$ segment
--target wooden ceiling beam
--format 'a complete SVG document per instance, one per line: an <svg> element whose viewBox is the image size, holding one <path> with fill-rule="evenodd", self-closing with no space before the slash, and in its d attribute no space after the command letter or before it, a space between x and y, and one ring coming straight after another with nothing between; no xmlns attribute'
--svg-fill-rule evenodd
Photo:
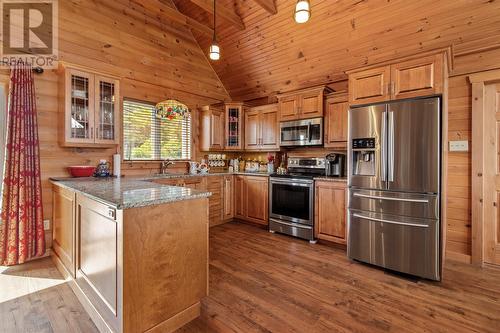
<svg viewBox="0 0 500 333"><path fill-rule="evenodd" d="M254 0L255 2L272 15L278 14L277 13L277 8L275 2L275 0Z"/></svg>
<svg viewBox="0 0 500 333"><path fill-rule="evenodd" d="M213 29L184 14L180 12L176 9L170 6L161 0L130 0L130 2L140 6L152 13L157 13L157 17L161 19L169 19L178 23L184 26L189 29L193 29L209 37L213 37Z"/></svg>
<svg viewBox="0 0 500 333"><path fill-rule="evenodd" d="M232 10L225 7L217 3L216 6L217 16L222 18L230 23L240 30L244 30L245 26L240 16ZM214 5L213 0L189 0L193 3L209 13L213 15L213 9Z"/></svg>

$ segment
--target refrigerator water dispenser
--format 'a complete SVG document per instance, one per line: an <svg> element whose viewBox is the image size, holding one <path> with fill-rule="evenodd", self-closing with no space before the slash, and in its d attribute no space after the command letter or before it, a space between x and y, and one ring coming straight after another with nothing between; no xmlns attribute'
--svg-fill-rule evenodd
<svg viewBox="0 0 500 333"><path fill-rule="evenodd" d="M375 143L375 138L369 138L367 139L353 139L352 144L353 156L353 175L364 176L375 176L376 168Z"/></svg>

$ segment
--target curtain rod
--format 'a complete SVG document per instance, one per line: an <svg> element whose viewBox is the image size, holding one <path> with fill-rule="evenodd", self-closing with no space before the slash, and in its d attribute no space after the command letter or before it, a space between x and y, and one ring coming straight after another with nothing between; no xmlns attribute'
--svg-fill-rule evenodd
<svg viewBox="0 0 500 333"><path fill-rule="evenodd" d="M38 66L37 67L33 67L32 70L33 72L37 74L41 74L44 73L44 69L42 67ZM7 61L0 61L0 64L4 65L11 66L11 63Z"/></svg>

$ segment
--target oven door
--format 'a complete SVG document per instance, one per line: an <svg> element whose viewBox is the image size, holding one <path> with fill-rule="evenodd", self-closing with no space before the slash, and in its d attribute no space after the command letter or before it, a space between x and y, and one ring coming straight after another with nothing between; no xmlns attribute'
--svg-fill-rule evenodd
<svg viewBox="0 0 500 333"><path fill-rule="evenodd" d="M298 223L313 225L313 209L314 187L312 181L299 179L285 178L270 178L270 193L269 197L270 217L273 218Z"/></svg>
<svg viewBox="0 0 500 333"><path fill-rule="evenodd" d="M297 146L320 145L323 143L323 129L322 118L311 119L285 122L280 123L280 146Z"/></svg>

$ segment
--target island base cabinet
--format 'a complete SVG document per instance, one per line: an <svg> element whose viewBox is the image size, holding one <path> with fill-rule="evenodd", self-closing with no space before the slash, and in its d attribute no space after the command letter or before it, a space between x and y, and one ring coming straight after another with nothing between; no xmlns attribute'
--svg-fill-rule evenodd
<svg viewBox="0 0 500 333"><path fill-rule="evenodd" d="M341 182L320 181L316 181L315 186L315 236L316 238L342 244L346 244L346 199L347 193L346 188L346 184Z"/></svg>
<svg viewBox="0 0 500 333"><path fill-rule="evenodd" d="M53 259L61 273L68 279L69 284L100 332L134 333L139 332L173 332L200 315L200 300L208 294L208 243L209 211L208 198L193 199L142 207L130 208L121 210L73 191L55 185L53 189L55 204L54 218L57 222L55 234L56 244L71 244L70 239L74 240L75 275L69 271L65 256L54 251ZM72 236L61 238L62 231Z"/></svg>
<svg viewBox="0 0 500 333"><path fill-rule="evenodd" d="M200 312L200 300L208 294L208 198L202 198L140 208L132 208L124 211L123 248L123 332L172 332L198 316Z"/></svg>

